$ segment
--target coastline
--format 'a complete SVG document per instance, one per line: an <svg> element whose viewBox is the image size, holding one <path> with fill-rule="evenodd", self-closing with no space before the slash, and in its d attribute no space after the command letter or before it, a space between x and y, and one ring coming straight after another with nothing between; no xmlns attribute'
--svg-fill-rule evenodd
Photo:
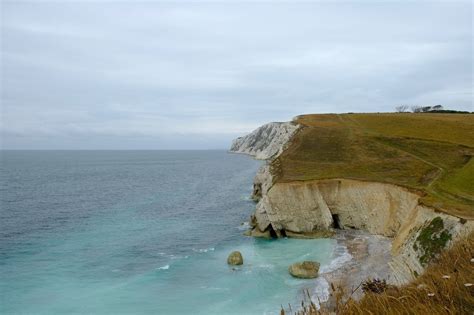
<svg viewBox="0 0 474 315"><path fill-rule="evenodd" d="M360 287L362 282L370 278L376 278L390 280L391 271L388 263L391 259L391 249L392 239L384 236L374 235L364 231L358 230L338 230L334 237L337 241L337 244L346 248L352 259L344 262L339 268L326 272L322 272L320 276L324 278L330 285L330 287L338 288L339 287L343 288L346 293L352 294L352 298L358 300L364 295ZM321 302L327 307L331 309L335 306L336 301L335 292L330 292L327 301Z"/></svg>
<svg viewBox="0 0 474 315"><path fill-rule="evenodd" d="M245 234L253 237L294 238L314 238L314 231L323 231L334 234L330 238L336 241L336 247L333 253L333 261L319 270L319 278L307 284L312 288L300 294L300 301L307 301L310 297L313 303L333 310L337 299L343 294L344 298L360 299L364 294L360 286L369 279L385 280L388 284L400 286L408 283L424 272L427 263L456 240L469 234L474 228L473 222L459 215L459 210L443 211L443 199L440 204L425 203L428 192L418 187L429 187L436 178L427 178L432 182L425 182L429 172L411 172L400 178L399 160L409 155L418 159L411 164L417 166L421 160L427 163L422 167L428 168L434 166L421 158L408 147L396 154L385 147L378 147L379 151L371 144L378 139L364 139L369 149L360 151L353 145L352 116L347 118L340 116L307 115L299 117L300 125L311 131L294 138L295 133L289 135L275 130L282 126L273 126L271 134L266 124L247 135L234 140L230 151L264 159L268 161L255 175L252 197L258 202L250 220L251 230ZM351 153L355 152L378 163L365 165L362 169L341 158L339 153ZM338 147L329 141L332 130L344 146ZM345 128L349 131L349 138L346 133L337 133ZM411 178L416 183L411 186L407 178ZM389 163L380 156L392 158ZM352 179L354 171L359 177ZM274 146L281 143L279 150ZM386 177L394 179L387 182ZM267 154L271 151L278 154Z"/></svg>
<svg viewBox="0 0 474 315"><path fill-rule="evenodd" d="M389 263L391 259L391 252L392 239L384 236L374 235L364 231L351 229L349 230L337 230L334 236L330 238L336 241L334 256L329 265L325 265L321 267L318 277L309 282L298 294L297 299L298 303L295 305L289 305L283 310L290 313L301 306L301 302L309 305L308 294L312 302L319 307L323 307L330 310L335 309L337 301L337 295L341 287L346 297L349 296L355 300L358 300L363 297L364 293L361 288L361 283L366 280L376 278L388 280L391 275Z"/></svg>

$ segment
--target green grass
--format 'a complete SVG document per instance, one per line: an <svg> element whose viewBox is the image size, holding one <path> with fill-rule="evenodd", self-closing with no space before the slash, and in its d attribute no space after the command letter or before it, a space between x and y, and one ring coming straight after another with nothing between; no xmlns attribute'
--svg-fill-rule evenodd
<svg viewBox="0 0 474 315"><path fill-rule="evenodd" d="M349 114L339 115L306 115L298 117L297 122L305 127L297 133L288 149L271 165L278 182L319 179L344 178L392 183L416 190L422 195L421 202L445 212L467 219L474 219L474 163L471 158L474 153L474 115L446 114Z"/></svg>
<svg viewBox="0 0 474 315"><path fill-rule="evenodd" d="M474 159L470 159L470 161L465 165L462 168L454 170L452 174L440 183L437 183L437 187L444 190L449 192L454 195L458 195L459 196L467 199L471 199L474 194Z"/></svg>

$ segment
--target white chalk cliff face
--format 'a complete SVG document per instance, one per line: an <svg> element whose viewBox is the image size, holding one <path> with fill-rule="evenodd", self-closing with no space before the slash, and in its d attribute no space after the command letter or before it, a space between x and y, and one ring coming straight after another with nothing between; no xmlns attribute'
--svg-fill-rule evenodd
<svg viewBox="0 0 474 315"><path fill-rule="evenodd" d="M267 235L296 237L314 234L318 231L329 231L336 228L345 229L360 229L368 232L393 238L391 269L392 273L389 282L395 284L405 284L424 271L423 257L426 253L422 247L416 244L422 232L435 218L442 226L438 230L434 230L430 238L437 239L442 232L449 236L450 240L446 246L459 237L467 236L469 232L474 230L474 221L466 221L450 215L437 212L433 209L419 204L419 195L405 188L390 184L343 179L333 179L331 180L318 180L302 182L276 183L266 191L262 190L262 196L257 205L253 221L254 230L250 234L256 236L269 236Z"/></svg>
<svg viewBox="0 0 474 315"><path fill-rule="evenodd" d="M396 284L407 283L423 271L430 246L424 246L424 242L432 240L439 240L443 234L448 240L443 246L448 246L459 237L463 237L474 230L474 222L461 219L435 210L420 204L418 194L403 187L391 184L344 179L334 179L276 183L268 162L258 172L254 180L253 198L258 201L255 212L251 219L251 228L250 235L260 237L301 236L318 235L318 232L331 231L337 228L345 229L354 228L393 238L391 269L393 273L388 282ZM263 126L247 136L234 141L230 151L249 154L262 159L274 159L286 149L293 135L299 127L290 123L272 123ZM428 240L421 239L427 232L431 233ZM267 135L271 139L264 139Z"/></svg>
<svg viewBox="0 0 474 315"><path fill-rule="evenodd" d="M287 143L298 129L298 125L292 122L271 122L258 128L248 135L238 138L234 140L230 149L230 152L247 154L253 156L257 159L266 160L276 157L284 150Z"/></svg>

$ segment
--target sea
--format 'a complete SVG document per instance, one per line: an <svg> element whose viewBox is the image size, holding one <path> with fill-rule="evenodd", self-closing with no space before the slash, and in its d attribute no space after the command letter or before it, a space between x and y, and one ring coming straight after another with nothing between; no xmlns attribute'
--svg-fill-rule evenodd
<svg viewBox="0 0 474 315"><path fill-rule="evenodd" d="M321 273L336 269L348 259L347 251L333 239L257 239L244 236L249 217L255 209L255 204L250 198L253 177L262 163L244 155L231 154L224 151L1 151L0 188L0 314L279 314L281 307L295 311L308 293L314 300L327 298L329 284L322 278L303 280L291 277L288 272L289 264L304 260L315 260L321 262ZM227 266L226 257L234 250L242 251L244 263L241 267Z"/></svg>

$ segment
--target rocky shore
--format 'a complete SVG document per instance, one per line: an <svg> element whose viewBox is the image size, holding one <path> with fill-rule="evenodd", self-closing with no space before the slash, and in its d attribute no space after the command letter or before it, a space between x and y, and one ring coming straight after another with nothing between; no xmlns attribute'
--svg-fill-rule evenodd
<svg viewBox="0 0 474 315"><path fill-rule="evenodd" d="M356 299L360 298L363 293L360 286L363 281L376 278L390 280L391 274L389 263L391 259L391 239L387 237L372 234L358 230L340 230L334 236L338 243L346 248L352 257L352 259L336 270L320 274L331 284L336 288L341 286L345 291L350 293L354 291L352 297ZM330 295L329 299L326 303L330 306L335 303L334 296Z"/></svg>

